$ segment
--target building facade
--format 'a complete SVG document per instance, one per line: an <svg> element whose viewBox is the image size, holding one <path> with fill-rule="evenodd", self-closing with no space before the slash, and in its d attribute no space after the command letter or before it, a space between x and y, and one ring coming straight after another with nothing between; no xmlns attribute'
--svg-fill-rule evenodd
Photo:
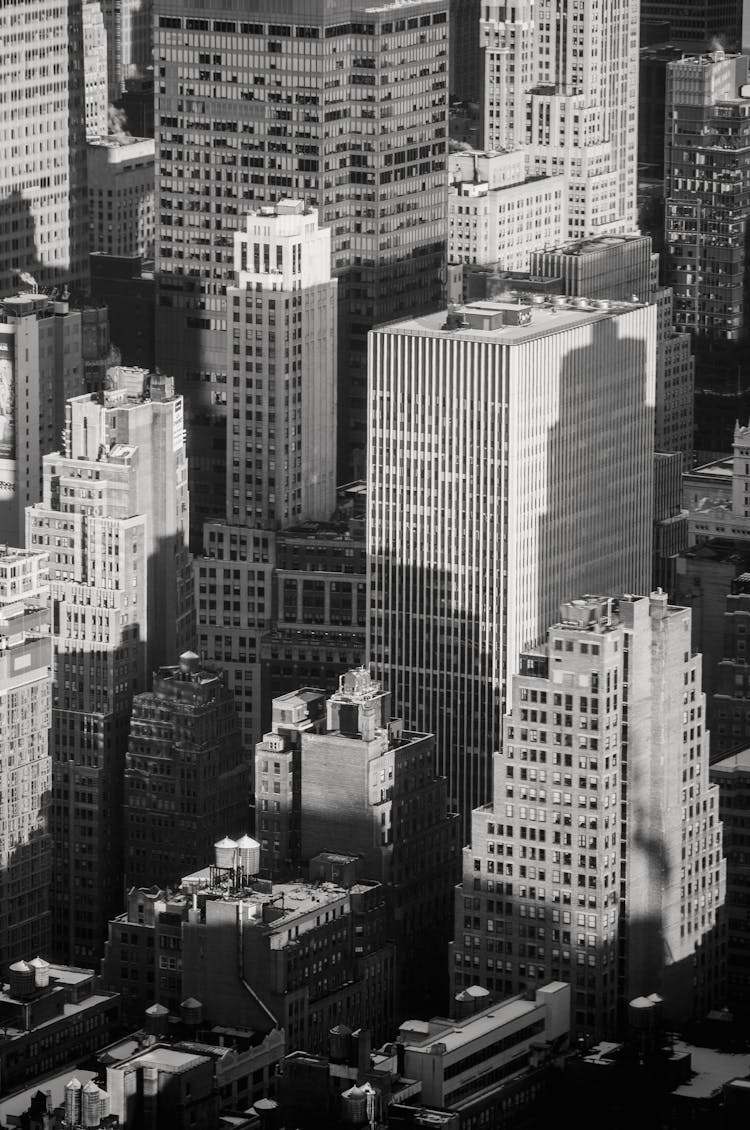
<svg viewBox="0 0 750 1130"><path fill-rule="evenodd" d="M727 46L738 43L740 37L742 0L687 0L683 3L678 3L673 0L641 0L641 22L658 21L669 21L670 39L676 42L697 45L708 45L719 37Z"/></svg>
<svg viewBox="0 0 750 1130"><path fill-rule="evenodd" d="M90 251L120 257L134 255L149 259L153 257L155 227L154 204L154 139L109 136L105 134L87 146Z"/></svg>
<svg viewBox="0 0 750 1130"><path fill-rule="evenodd" d="M85 92L83 50L83 0L61 5L55 0L15 0L5 5L0 16L0 53L4 61L2 84L5 95L0 120L5 158L0 176L0 296L16 293L21 274L30 274L42 286L66 284L85 290L88 276L87 253Z"/></svg>
<svg viewBox="0 0 750 1130"><path fill-rule="evenodd" d="M86 131L86 139L89 143L106 136L108 129L107 43L107 38L100 0L84 0L83 11L83 30Z"/></svg>
<svg viewBox="0 0 750 1130"><path fill-rule="evenodd" d="M474 811L471 844L464 851L464 883L457 889L453 974L455 988L479 982L494 991L516 994L554 976L571 984L571 1025L577 1035L611 1038L623 1021L625 1004L636 996L657 992L674 1021L702 1016L723 994L725 867L717 786L708 784L708 746L700 658L690 647L690 610L668 605L666 593L645 597L586 597L562 605L560 622L549 630L546 645L522 656L519 675L514 676L501 751L495 755L493 803Z"/></svg>
<svg viewBox="0 0 750 1130"><path fill-rule="evenodd" d="M412 0L371 4L364 0L297 0L280 10L273 0L256 0L241 13L209 3L186 14L179 0L157 0L155 11L157 191L158 366L177 377L179 389L220 437L225 414L227 313L225 288L232 279L232 235L245 211L289 196L308 199L331 232L332 273L339 279L338 414L338 482L363 476L366 408L366 334L373 324L413 310L434 308L441 302L447 208L448 44L449 0ZM210 447L221 463L219 443Z"/></svg>
<svg viewBox="0 0 750 1130"><path fill-rule="evenodd" d="M719 788L719 811L723 829L723 841L726 860L726 957L727 999L733 1012L738 1019L746 1017L750 1011L750 906L748 902L747 888L750 883L750 867L747 850L750 838L747 821L747 812L750 807L750 757L747 748L716 760L710 767L710 781Z"/></svg>
<svg viewBox="0 0 750 1130"><path fill-rule="evenodd" d="M4 971L10 963L31 952L48 952L50 937L49 893L52 861L48 823L51 777L49 738L51 707L52 649L50 630L49 584L49 558L45 552L32 553L3 546L0 550L0 744L3 750L0 810L2 833L0 840L0 966Z"/></svg>
<svg viewBox="0 0 750 1130"><path fill-rule="evenodd" d="M748 57L728 54L719 49L704 55L686 57L667 65L665 164L665 278L674 291L676 328L709 340L728 343L743 340L747 332L747 251L750 210L750 99L741 96L748 82Z"/></svg>
<svg viewBox="0 0 750 1130"><path fill-rule="evenodd" d="M522 648L540 641L560 599L615 579L629 590L650 580L656 310L638 303L606 303L606 310L587 300L540 296L541 303L476 303L451 314L410 320L372 331L370 370L370 469L367 541L371 609L367 649L376 677L389 684L409 729L436 734L438 772L448 777L449 806L467 818L470 807L491 794L490 754L499 744L505 687Z"/></svg>
<svg viewBox="0 0 750 1130"><path fill-rule="evenodd" d="M11 296L0 302L0 502L0 525L3 537L11 546L24 543L25 508L42 500L42 457L57 448L65 421L66 399L84 392L84 366L82 352L82 315L80 310L71 310L68 302L35 293Z"/></svg>
<svg viewBox="0 0 750 1130"><path fill-rule="evenodd" d="M529 153L521 149L508 153L484 153L473 151L452 153L449 160L451 183L448 200L449 222L448 263L493 264L504 270L524 270L528 268L530 255L544 246L555 246L567 237L567 185L564 176L532 177L528 175Z"/></svg>
<svg viewBox="0 0 750 1130"><path fill-rule="evenodd" d="M100 0L103 12L107 35L108 61L109 102L118 103L130 80L143 79L152 68L153 32L153 0Z"/></svg>
<svg viewBox="0 0 750 1130"><path fill-rule="evenodd" d="M195 868L209 856L216 840L228 834L239 836L248 827L250 766L244 754L234 700L221 671L204 668L195 652L185 652L176 666L160 667L154 674L152 691L134 696L124 774L125 879L129 887L153 882L162 887L176 884L185 868Z"/></svg>
<svg viewBox="0 0 750 1130"><path fill-rule="evenodd" d="M45 458L43 501L27 510L27 546L49 552L55 654L52 716L53 790L50 825L55 846L53 917L53 950L79 962L100 955L107 923L120 903L122 882L122 772L133 695L146 688L146 673L189 646L192 636L191 565L187 546L188 500L181 398L174 396L171 381L139 371L120 369L115 376L121 385L100 395L73 398L68 404L64 449Z"/></svg>
<svg viewBox="0 0 750 1130"><path fill-rule="evenodd" d="M453 886L458 876L458 816L447 811L445 781L435 774L434 740L431 735L408 732L391 713L391 698L363 667L340 676L338 690L327 699L322 692L306 687L273 700L273 728L256 747L256 822L262 868L272 877L284 877L321 856L335 854L331 867L345 869L344 858L355 857L354 875L383 884L388 903L388 938L395 943L398 962L396 1007L399 1017L415 1014L438 1003L444 1007L444 950L450 935ZM328 864L322 860L315 867L325 874Z"/></svg>
<svg viewBox="0 0 750 1130"><path fill-rule="evenodd" d="M563 1L557 5L541 7L528 0L514 4L494 3L483 5L480 20L483 146L487 149L511 149L521 145L529 147L531 175L547 177L563 174L568 184L567 233L571 239L636 230L637 107L638 74L639 4L633 0L604 5Z"/></svg>

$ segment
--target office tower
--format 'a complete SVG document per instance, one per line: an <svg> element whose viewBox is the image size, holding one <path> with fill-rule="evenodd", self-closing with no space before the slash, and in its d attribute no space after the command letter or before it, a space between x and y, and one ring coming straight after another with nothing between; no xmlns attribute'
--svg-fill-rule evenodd
<svg viewBox="0 0 750 1130"><path fill-rule="evenodd" d="M4 156L0 179L0 295L14 293L22 274L31 274L42 287L64 282L85 289L87 274L85 116L82 0L70 0L64 5L52 0L16 0L3 6L0 16L0 55L3 60L2 86L4 94L0 116Z"/></svg>
<svg viewBox="0 0 750 1130"><path fill-rule="evenodd" d="M49 945L49 891L51 876L51 847L47 824L51 768L48 744L50 720L52 647L50 633L49 580L49 555L0 546L0 732L3 754L0 770L0 965L4 968L27 953L47 952Z"/></svg>
<svg viewBox="0 0 750 1130"><path fill-rule="evenodd" d="M452 313L408 320L372 331L370 357L370 483L367 540L371 613L367 644L376 677L389 685L409 729L435 733L439 772L448 778L449 806L463 815L491 794L490 756L499 743L505 689L523 647L540 642L560 600L594 587L644 588L650 576L651 550L656 309L642 304L540 296L535 304L489 302L472 304Z"/></svg>
<svg viewBox="0 0 750 1130"><path fill-rule="evenodd" d="M42 496L42 457L57 448L65 419L65 399L83 392L84 382L80 310L71 310L68 302L35 293L26 293L0 300L0 532L9 545L22 545L24 540L25 508L40 501Z"/></svg>
<svg viewBox="0 0 750 1130"><path fill-rule="evenodd" d="M83 48L85 91L86 139L90 143L106 136L108 129L107 47L107 38L100 0L84 0L82 15L83 21Z"/></svg>
<svg viewBox="0 0 750 1130"><path fill-rule="evenodd" d="M88 147L89 246L91 252L121 257L136 255L146 259L153 256L155 222L154 217L154 140L149 138L132 138L125 135L104 136Z"/></svg>
<svg viewBox="0 0 750 1130"><path fill-rule="evenodd" d="M450 76L449 89L451 97L463 102L478 103L481 94L479 36L480 0L451 0L450 9Z"/></svg>
<svg viewBox="0 0 750 1130"><path fill-rule="evenodd" d="M635 0L605 4L561 2L543 7L530 0L519 0L517 4L494 3L482 5L480 33L484 149L505 149L525 145L531 155L530 174L540 176L565 175L568 181L568 236L574 238L636 230L637 104L638 66L638 5Z"/></svg>
<svg viewBox="0 0 750 1130"><path fill-rule="evenodd" d="M449 159L450 183L448 201L449 224L448 263L493 264L504 270L526 270L530 255L541 247L557 246L567 237L567 182L562 175L541 178L529 176L529 154L524 150L500 153L484 153L472 150L452 153Z"/></svg>
<svg viewBox="0 0 750 1130"><path fill-rule="evenodd" d="M510 691L501 752L495 755L492 802L473 812L471 844L464 851L464 883L457 889L453 974L455 988L478 983L504 993L520 993L554 977L572 985L572 1025L577 1035L611 1038L624 1023L623 1007L635 997L658 992L673 1023L703 1016L721 996L723 935L721 921L726 881L717 786L710 786L700 659L690 648L690 610L669 605L665 594L656 591L649 597L584 597L561 605L560 621L548 631L546 645L523 654Z"/></svg>
<svg viewBox="0 0 750 1130"><path fill-rule="evenodd" d="M750 100L742 97L741 90L748 81L748 57L716 50L707 55L687 57L669 64L667 72L665 162L665 268L667 280L675 292L675 325L704 339L717 342L737 342L747 335L746 294L746 270L748 227L750 212Z"/></svg>
<svg viewBox="0 0 750 1130"><path fill-rule="evenodd" d="M144 77L152 67L153 21L153 0L100 0L107 32L108 54L109 100L113 103L119 102L129 80L137 80Z"/></svg>
<svg viewBox="0 0 750 1130"><path fill-rule="evenodd" d="M750 877L750 862L746 851L747 835L746 815L750 802L750 754L747 748L742 748L737 752L727 755L710 765L710 782L719 789L719 814L723 827L723 844L726 861L726 890L725 915L727 924L726 955L727 1000L735 1017L742 1022L750 1013L750 913L746 893Z"/></svg>
<svg viewBox="0 0 750 1130"><path fill-rule="evenodd" d="M76 960L91 959L101 952L107 920L119 906L122 887L122 774L133 695L146 688L146 674L189 646L192 632L191 569L187 545L188 497L181 397L174 397L171 379L122 368L111 373L119 387L68 401L63 451L44 457L44 500L27 510L27 547L49 552L55 656L52 727L53 793L51 828L55 849L53 881L53 949Z"/></svg>
<svg viewBox="0 0 750 1130"><path fill-rule="evenodd" d="M299 521L328 519L335 508L336 347L337 281L330 276L330 230L318 228L318 214L300 201L283 200L246 217L245 229L234 234L235 285L227 287L227 308L232 314L227 363L233 379L227 389L228 420L226 434L227 451L231 450L231 476L227 457L226 519L257 529L279 529Z"/></svg>
<svg viewBox="0 0 750 1130"><path fill-rule="evenodd" d="M176 666L160 667L154 674L152 691L134 696L124 774L125 879L129 887L152 883L162 886L176 885L184 868L196 868L210 855L216 840L228 834L240 836L249 824L249 766L243 750L233 694L226 686L222 671L204 668L195 652L185 652Z"/></svg>
<svg viewBox="0 0 750 1130"><path fill-rule="evenodd" d="M697 46L707 46L719 37L725 46L737 43L740 36L742 0L665 0L641 0L641 22L669 21L670 39L676 43L687 43Z"/></svg>
<svg viewBox="0 0 750 1130"><path fill-rule="evenodd" d="M316 212L297 201L283 200L247 217L244 229L234 234L235 287L228 288L228 309L232 310L231 333L225 333L226 367L233 376L223 395L229 406L224 444L228 453L224 490L226 520L206 523L203 534L204 556L196 561L199 646L210 659L219 655L231 686L237 691L248 752L261 735L261 675L259 637L273 622L277 530L330 516L335 508L335 446L337 282L330 275L330 232L318 228ZM211 472L215 453L207 460L198 458L205 508L218 509Z"/></svg>
<svg viewBox="0 0 750 1130"><path fill-rule="evenodd" d="M273 878L288 876L325 853L335 853L340 868L343 856L356 856L356 876L384 884L388 902L388 937L398 947L397 1012L399 1016L421 1014L432 1005L445 1008L443 979L445 946L449 939L454 885L457 878L458 816L447 811L445 780L435 775L433 736L408 731L391 714L391 698L363 667L340 676L338 689L327 699L321 691L305 687L274 699L272 729L255 748L256 821L261 868Z"/></svg>
<svg viewBox="0 0 750 1130"><path fill-rule="evenodd" d="M175 376L195 419L214 437L198 439L195 455L215 461L220 478L227 383L226 335L228 322L225 289L232 276L232 235L245 211L289 197L303 198L318 209L321 224L331 230L332 271L339 280L338 411L338 482L363 477L366 406L366 333L372 325L414 310L435 308L442 300L447 204L448 0L371 3L366 0L294 0L281 9L271 0L253 0L242 12L208 3L186 13L180 0L158 0L155 6L156 134L158 138L156 271L158 284L157 365ZM194 516L194 530L216 513L197 507Z"/></svg>

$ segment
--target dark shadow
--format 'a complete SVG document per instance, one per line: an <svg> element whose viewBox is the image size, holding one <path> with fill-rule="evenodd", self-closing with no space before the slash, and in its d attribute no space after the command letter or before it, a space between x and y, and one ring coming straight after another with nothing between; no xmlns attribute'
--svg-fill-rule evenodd
<svg viewBox="0 0 750 1130"><path fill-rule="evenodd" d="M91 295L108 306L111 338L121 353L123 364L141 367L153 371L155 367L155 291L153 274L146 270L143 260L137 256L111 256L100 253L90 255Z"/></svg>
<svg viewBox="0 0 750 1130"><path fill-rule="evenodd" d="M51 743L53 799L49 826L54 846L51 899L53 959L75 965L94 966L102 955L108 921L121 911L123 886L123 775L129 730L132 696L145 688L146 646L137 623L123 628L119 647L98 649L95 644L72 651L57 650L54 663ZM55 603L53 631L58 634L65 609L63 602Z"/></svg>
<svg viewBox="0 0 750 1130"><path fill-rule="evenodd" d="M248 833L250 768L243 746L233 692L228 688L221 670L183 660L176 666L162 666L153 673L153 690L134 697L127 753L125 757L123 806L124 866L126 888L153 885L175 887L183 876L198 870L213 857L215 843L227 836L237 839Z"/></svg>

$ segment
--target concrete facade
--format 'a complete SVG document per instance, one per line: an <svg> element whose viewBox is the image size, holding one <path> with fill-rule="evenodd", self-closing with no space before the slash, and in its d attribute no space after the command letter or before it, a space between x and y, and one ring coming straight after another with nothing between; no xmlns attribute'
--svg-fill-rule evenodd
<svg viewBox="0 0 750 1130"><path fill-rule="evenodd" d="M407 729L435 734L438 772L448 778L449 806L468 820L469 808L490 795L491 755L499 743L504 696L521 648L541 641L562 596L615 581L628 589L648 585L651 567L656 309L636 303L591 303L586 299L538 296L538 301L476 303L445 314L402 322L372 331L370 354L370 469L367 541L371 607L367 651L376 676L391 688ZM630 531L624 547L622 529Z"/></svg>
<svg viewBox="0 0 750 1130"><path fill-rule="evenodd" d="M496 992L522 992L553 976L571 984L571 1025L574 1033L611 1039L624 1021L624 1005L635 996L658 992L674 1022L701 1016L723 996L723 907L726 879L718 789L708 781L708 746L700 658L690 647L690 610L668 605L666 594L657 592L648 597L587 597L562 605L560 622L549 630L547 645L522 655L520 673L514 677L501 751L495 755L493 803L474 811L471 845L464 850L464 883L457 889L453 974L455 988L478 983Z"/></svg>

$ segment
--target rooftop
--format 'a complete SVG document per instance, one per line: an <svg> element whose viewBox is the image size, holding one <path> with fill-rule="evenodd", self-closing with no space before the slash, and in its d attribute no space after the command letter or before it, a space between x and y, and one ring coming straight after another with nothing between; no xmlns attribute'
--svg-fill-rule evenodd
<svg viewBox="0 0 750 1130"><path fill-rule="evenodd" d="M712 763L710 767L710 773L712 774L717 771L726 773L736 771L750 771L750 747L746 749L730 754Z"/></svg>
<svg viewBox="0 0 750 1130"><path fill-rule="evenodd" d="M635 299L631 301L590 300L583 298L567 298L560 295L549 296L538 294L527 304L497 301L479 301L447 311L424 314L378 326L373 333L400 333L428 336L460 337L470 340L487 340L514 345L608 319L648 305Z"/></svg>

